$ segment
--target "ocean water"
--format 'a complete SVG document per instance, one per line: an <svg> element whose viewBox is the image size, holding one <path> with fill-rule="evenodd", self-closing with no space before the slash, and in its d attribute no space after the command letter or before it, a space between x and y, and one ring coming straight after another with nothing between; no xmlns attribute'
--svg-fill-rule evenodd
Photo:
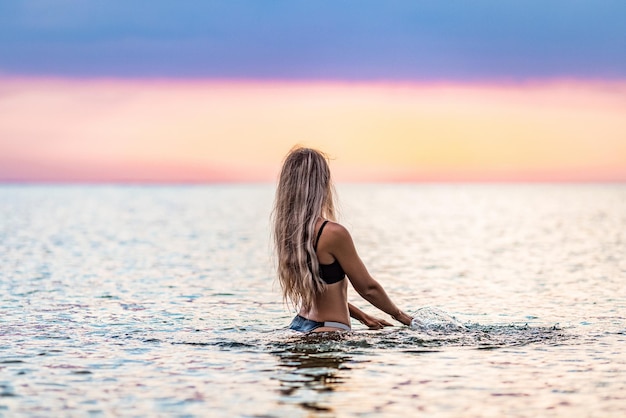
<svg viewBox="0 0 626 418"><path fill-rule="evenodd" d="M399 326L372 332L353 322L353 332L303 336L285 329L294 313L283 304L274 277L269 228L273 185L154 186L0 186L0 416L350 417L354 416L511 417L623 417L626 409L626 185L369 185L338 185L342 223L350 229L362 259L398 305L417 315L421 325L415 329ZM371 313L377 312L351 290L351 302Z"/></svg>

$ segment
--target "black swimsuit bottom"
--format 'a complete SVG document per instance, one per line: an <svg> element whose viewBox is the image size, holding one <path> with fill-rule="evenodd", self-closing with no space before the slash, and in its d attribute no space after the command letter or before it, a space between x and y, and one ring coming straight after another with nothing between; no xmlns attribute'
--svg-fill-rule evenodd
<svg viewBox="0 0 626 418"><path fill-rule="evenodd" d="M328 284L333 284L342 281L345 277L345 273L338 260L336 258L333 263L329 264L319 264L320 274L323 281ZM318 232L316 240L314 246L315 251L317 250L317 246L321 235L324 228L329 221L325 220L321 226Z"/></svg>

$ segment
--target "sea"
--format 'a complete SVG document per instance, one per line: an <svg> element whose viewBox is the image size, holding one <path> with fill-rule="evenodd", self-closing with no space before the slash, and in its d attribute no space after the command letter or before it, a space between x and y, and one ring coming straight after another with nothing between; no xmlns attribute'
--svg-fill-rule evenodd
<svg viewBox="0 0 626 418"><path fill-rule="evenodd" d="M352 332L303 335L286 329L295 311L281 300L269 230L274 184L152 185L68 185L0 184L0 416L7 417L622 417L626 416L626 184L338 184L339 221L350 230L361 259L397 305L418 318L421 325L412 329L398 324L375 332L354 321ZM388 319L349 288L349 300L367 312Z"/></svg>

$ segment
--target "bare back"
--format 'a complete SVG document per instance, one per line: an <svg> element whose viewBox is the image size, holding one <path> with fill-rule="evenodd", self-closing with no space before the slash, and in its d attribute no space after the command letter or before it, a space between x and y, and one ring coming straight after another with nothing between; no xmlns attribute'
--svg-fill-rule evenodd
<svg viewBox="0 0 626 418"><path fill-rule="evenodd" d="M311 308L307 310L301 310L300 315L311 320L322 322L329 321L339 322L350 325L350 317L347 298L347 292L348 280L342 280L336 283L327 284L324 292L317 295ZM336 261L336 259L329 249L333 247L333 234L323 231L322 232L317 243L316 255L320 264L330 265ZM316 222L315 236L317 236L324 220L320 219ZM316 331L328 331L334 329L326 327L316 328ZM332 228L337 224L329 223L328 229Z"/></svg>

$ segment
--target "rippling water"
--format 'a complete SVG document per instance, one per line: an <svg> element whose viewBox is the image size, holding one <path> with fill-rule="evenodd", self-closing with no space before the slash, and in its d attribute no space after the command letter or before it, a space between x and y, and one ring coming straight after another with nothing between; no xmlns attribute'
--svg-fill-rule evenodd
<svg viewBox="0 0 626 418"><path fill-rule="evenodd" d="M274 189L271 185L179 187L84 186L4 186L0 187L0 416L261 416L265 417L410 415L420 411L429 416L624 416L626 412L626 185L345 185L338 187L344 223L350 229L365 263L401 307L416 314L428 325L415 330L400 326L372 332L355 323L353 333L305 337L284 329L293 314L283 306L274 279L267 225ZM350 299L364 310L375 313L352 292ZM451 315L461 326L431 320Z"/></svg>

